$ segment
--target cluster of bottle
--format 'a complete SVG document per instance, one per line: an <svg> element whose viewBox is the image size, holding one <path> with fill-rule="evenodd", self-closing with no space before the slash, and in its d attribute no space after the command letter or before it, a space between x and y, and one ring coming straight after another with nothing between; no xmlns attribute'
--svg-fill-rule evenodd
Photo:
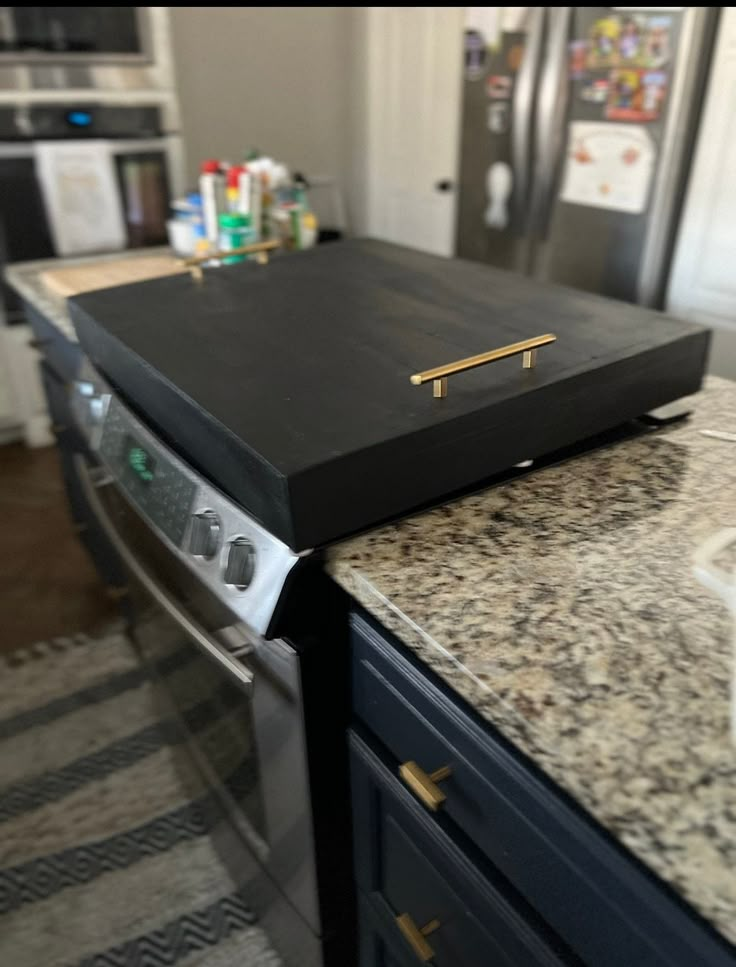
<svg viewBox="0 0 736 967"><path fill-rule="evenodd" d="M286 166L268 157L253 155L240 165L209 159L201 164L198 190L172 202L172 219L168 222L170 243L178 256L205 256L216 253L226 253L265 240L276 240L285 247L296 249L310 248L317 240L317 220L309 206L306 181L300 176L291 176ZM242 261L249 256L242 252L221 258L225 264Z"/></svg>

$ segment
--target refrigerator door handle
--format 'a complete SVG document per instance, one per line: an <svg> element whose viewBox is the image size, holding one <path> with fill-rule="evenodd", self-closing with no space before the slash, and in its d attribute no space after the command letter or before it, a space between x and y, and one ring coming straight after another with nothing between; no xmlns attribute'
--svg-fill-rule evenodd
<svg viewBox="0 0 736 967"><path fill-rule="evenodd" d="M531 231L538 240L544 240L547 234L554 200L553 195L560 156L565 147L565 123L569 98L568 59L568 46L573 7L551 7L544 63L540 80L537 107L535 157L535 174L532 196Z"/></svg>
<svg viewBox="0 0 736 967"><path fill-rule="evenodd" d="M544 7L532 7L523 58L518 72L513 96L511 126L511 156L513 179L513 197L514 223L518 228L518 235L526 234L528 225L531 164L532 160L531 142L534 101L542 55L546 16Z"/></svg>

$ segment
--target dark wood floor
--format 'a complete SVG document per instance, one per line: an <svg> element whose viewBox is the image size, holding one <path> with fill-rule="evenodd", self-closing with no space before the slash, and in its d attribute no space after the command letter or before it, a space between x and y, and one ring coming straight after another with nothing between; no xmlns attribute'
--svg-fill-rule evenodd
<svg viewBox="0 0 736 967"><path fill-rule="evenodd" d="M117 613L76 534L67 508L63 483L55 447L32 450L20 444L0 446L0 651L5 651L40 640L81 631L92 631Z"/></svg>

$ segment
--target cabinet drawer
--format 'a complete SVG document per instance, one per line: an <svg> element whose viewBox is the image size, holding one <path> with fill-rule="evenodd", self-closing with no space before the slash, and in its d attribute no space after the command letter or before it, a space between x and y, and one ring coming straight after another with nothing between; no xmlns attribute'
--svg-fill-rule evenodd
<svg viewBox="0 0 736 967"><path fill-rule="evenodd" d="M395 948L395 923L388 910L379 910L364 894L359 893L357 900L359 958L359 967L416 967L416 961L413 952Z"/></svg>
<svg viewBox="0 0 736 967"><path fill-rule="evenodd" d="M82 352L80 347L77 343L70 340L42 314L28 303L24 302L24 313L33 331L38 351L49 360L53 366L65 381L70 381L76 378L82 359Z"/></svg>
<svg viewBox="0 0 736 967"><path fill-rule="evenodd" d="M44 357L39 364L44 393L51 422L51 428L60 450L78 452L89 454L88 444L76 421L71 407L70 384L62 379L55 367Z"/></svg>
<svg viewBox="0 0 736 967"><path fill-rule="evenodd" d="M436 813L422 805L426 817L459 841L467 839L484 854L565 942L586 962L601 967L649 967L736 966L735 951L714 930L685 905L496 732L373 620L355 612L351 618L353 712L384 745L395 776L401 764L414 760L427 774L449 765L450 775L438 785L446 798Z"/></svg>
<svg viewBox="0 0 736 967"><path fill-rule="evenodd" d="M49 414L56 433L69 431L77 433L74 425L70 403L68 385L62 381L58 373L46 359L42 359L39 364L42 382L48 406Z"/></svg>
<svg viewBox="0 0 736 967"><path fill-rule="evenodd" d="M432 822L364 740L352 732L350 739L356 874L359 888L390 924L390 947L410 954L417 964L430 959L434 967L476 967L489 964L499 967L557 967L574 961L561 955L561 946L528 906L489 865L480 871L437 825ZM434 929L424 937L419 930L432 923ZM404 919L404 930L399 926L399 918Z"/></svg>

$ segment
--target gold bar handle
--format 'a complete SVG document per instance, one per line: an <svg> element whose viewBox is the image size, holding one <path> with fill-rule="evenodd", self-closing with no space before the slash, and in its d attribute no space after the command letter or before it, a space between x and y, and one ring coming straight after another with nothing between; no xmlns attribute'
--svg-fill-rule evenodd
<svg viewBox="0 0 736 967"><path fill-rule="evenodd" d="M397 925L421 962L426 963L432 960L435 952L425 938L440 927L440 921L436 918L430 921L423 927L419 928L408 913L396 917Z"/></svg>
<svg viewBox="0 0 736 967"><path fill-rule="evenodd" d="M557 337L553 334L547 334L514 343L503 347L414 374L410 378L411 384L420 385L433 380L433 397L442 398L447 397L447 377L473 368L516 355L523 354L522 367L526 369L534 368L536 364L537 350L556 341Z"/></svg>
<svg viewBox="0 0 736 967"><path fill-rule="evenodd" d="M190 270L193 280L202 281L202 266L212 260L224 259L233 256L255 254L259 255L258 261L262 264L266 264L269 259L269 253L281 247L281 243L275 240L254 243L225 251L214 251L201 256L193 256L182 260L181 264Z"/></svg>
<svg viewBox="0 0 736 967"><path fill-rule="evenodd" d="M415 761L408 761L399 766L399 773L401 778L405 783L429 809L437 812L446 799L446 795L439 787L437 783L449 777L452 769L448 766L441 767L428 775Z"/></svg>

